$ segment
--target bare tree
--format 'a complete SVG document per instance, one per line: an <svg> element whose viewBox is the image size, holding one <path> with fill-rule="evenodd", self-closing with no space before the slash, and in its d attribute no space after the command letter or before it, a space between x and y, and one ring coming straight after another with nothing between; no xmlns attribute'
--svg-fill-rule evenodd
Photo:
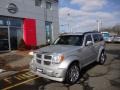
<svg viewBox="0 0 120 90"><path fill-rule="evenodd" d="M106 31L112 33L114 33L120 35L120 24L116 25L112 27L102 28L101 31Z"/></svg>

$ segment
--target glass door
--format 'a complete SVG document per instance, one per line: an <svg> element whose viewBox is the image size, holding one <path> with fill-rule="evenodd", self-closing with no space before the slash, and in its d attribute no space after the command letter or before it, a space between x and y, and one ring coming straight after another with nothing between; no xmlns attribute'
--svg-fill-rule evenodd
<svg viewBox="0 0 120 90"><path fill-rule="evenodd" d="M9 45L8 32L8 28L4 27L0 27L0 51L10 50L9 49Z"/></svg>
<svg viewBox="0 0 120 90"><path fill-rule="evenodd" d="M22 38L22 32L21 28L14 27L10 27L10 39L11 49L14 50L18 49L19 43L20 45L20 41Z"/></svg>

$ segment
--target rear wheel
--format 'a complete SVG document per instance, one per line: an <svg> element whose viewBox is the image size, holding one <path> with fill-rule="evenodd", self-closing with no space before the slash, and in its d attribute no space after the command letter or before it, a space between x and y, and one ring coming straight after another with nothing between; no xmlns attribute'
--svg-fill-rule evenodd
<svg viewBox="0 0 120 90"><path fill-rule="evenodd" d="M66 75L65 82L69 84L74 84L79 80L80 76L80 70L79 65L75 64L77 63L72 63L74 64L71 64L67 71Z"/></svg>

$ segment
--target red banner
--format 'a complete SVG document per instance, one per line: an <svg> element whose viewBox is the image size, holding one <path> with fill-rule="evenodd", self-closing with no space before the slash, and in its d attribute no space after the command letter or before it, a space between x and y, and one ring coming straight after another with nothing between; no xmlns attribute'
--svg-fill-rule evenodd
<svg viewBox="0 0 120 90"><path fill-rule="evenodd" d="M29 46L36 46L36 20L35 19L31 19L25 18L23 22L23 38L25 42L26 45Z"/></svg>

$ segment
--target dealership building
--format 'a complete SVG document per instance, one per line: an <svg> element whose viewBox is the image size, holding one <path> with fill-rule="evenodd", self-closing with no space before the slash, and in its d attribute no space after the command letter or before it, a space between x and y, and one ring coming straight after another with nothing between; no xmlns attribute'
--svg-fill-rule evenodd
<svg viewBox="0 0 120 90"><path fill-rule="evenodd" d="M22 40L23 40L26 46L39 46L45 44L49 42L53 42L57 37L59 32L59 27L58 10L58 0L0 0L0 51L8 50L12 50L17 49L21 41Z"/></svg>

